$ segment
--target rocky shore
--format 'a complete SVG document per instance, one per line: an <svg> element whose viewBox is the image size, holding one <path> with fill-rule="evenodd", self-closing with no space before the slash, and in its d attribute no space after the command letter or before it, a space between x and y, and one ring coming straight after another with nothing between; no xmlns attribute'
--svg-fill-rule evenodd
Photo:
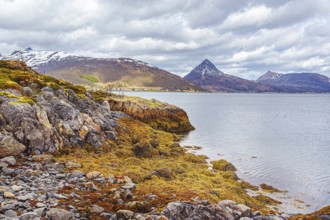
<svg viewBox="0 0 330 220"><path fill-rule="evenodd" d="M177 201L169 203L160 213L155 209L147 214L130 211L139 206L141 210L143 206L158 197L152 194L144 195L145 201L135 201L136 197L134 194L135 185L129 177L125 176L119 178L109 174L107 178L97 171L86 173L79 170L81 164L70 161L66 163L56 163L52 156L48 155L37 155L32 157L16 159L11 156L0 159L0 201L1 205L0 210L0 219L9 220L17 219L20 220L27 220L48 219L52 220L91 219L111 219L116 220L123 219L135 219L140 220L147 219L164 220L168 219L172 220L179 219L220 219L237 220L235 219L247 220L251 219L258 220L274 220L287 219L287 216L262 216L258 211L253 213L250 208L242 204L238 204L230 200L224 200L212 205L209 201L196 198L191 202L185 202ZM86 198L102 191L106 187L111 189L111 193L106 195L102 194L99 198L106 197L111 198L114 206L120 205L126 209L120 209L115 212L106 208L109 204L104 204L104 207L96 204L92 204L84 207Z"/></svg>
<svg viewBox="0 0 330 220"><path fill-rule="evenodd" d="M180 136L170 132L187 131L193 129L185 112L181 109L160 102L114 96L103 92L88 92L82 87L36 73L20 61L0 61L0 219L14 219L25 220L48 219L56 220L67 219L157 219L161 220L172 219L235 219L273 220L286 219L290 216L277 214L276 206L279 202L260 193L260 187L249 184L236 176L236 167L224 160L214 161L209 164L204 156L190 153L178 143ZM311 215L310 219L329 219L328 208ZM247 193L247 189L256 191L252 197Z"/></svg>

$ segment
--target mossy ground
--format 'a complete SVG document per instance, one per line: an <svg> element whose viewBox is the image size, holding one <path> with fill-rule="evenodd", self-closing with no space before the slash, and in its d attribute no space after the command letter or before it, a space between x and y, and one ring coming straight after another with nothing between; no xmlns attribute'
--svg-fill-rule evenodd
<svg viewBox="0 0 330 220"><path fill-rule="evenodd" d="M230 199L247 205L253 209L268 212L269 210L266 205L274 205L277 203L264 196L251 197L246 193L245 188L254 189L258 188L238 179L234 171L226 171L210 170L205 156L189 153L177 143L179 136L165 132L155 130L146 124L131 118L122 118L119 122L120 126L119 131L119 140L116 142L110 141L101 149L97 151L79 148L75 148L66 154L61 154L57 157L57 161L75 160L83 165L82 171L88 172L96 170L102 173L106 176L110 173L116 176L130 176L137 186L133 194L142 197L147 194L151 193L157 195L157 199L153 201L153 205L160 210L169 202L174 201L190 201L197 196L201 199L206 199L213 203L226 199ZM147 154L146 156L136 155L133 151L134 146L143 142L149 143L154 150L152 154ZM112 206L116 209L118 206Z"/></svg>

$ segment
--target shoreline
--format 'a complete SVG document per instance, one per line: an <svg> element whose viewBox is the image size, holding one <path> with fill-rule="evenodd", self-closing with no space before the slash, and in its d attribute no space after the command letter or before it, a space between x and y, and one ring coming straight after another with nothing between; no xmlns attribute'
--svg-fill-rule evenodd
<svg viewBox="0 0 330 220"><path fill-rule="evenodd" d="M235 172L236 168L230 163L224 160L211 161L213 169L209 169L206 156L189 153L178 143L180 137L172 132L193 130L185 110L160 102L126 97L122 100L103 92L87 92L85 88L54 79L34 72L23 63L15 61L0 62L1 85L0 104L1 113L0 118L1 175L0 214L5 218L19 217L61 219L57 216L65 215L67 219L114 219L118 218L129 219L183 219L197 216L201 218L212 216L216 219L224 216L228 219L238 219L242 217L271 218L277 215L278 211L269 207L280 203L262 194L251 196L247 194L246 189L257 190L255 186L238 178ZM109 110L116 106L120 111Z"/></svg>

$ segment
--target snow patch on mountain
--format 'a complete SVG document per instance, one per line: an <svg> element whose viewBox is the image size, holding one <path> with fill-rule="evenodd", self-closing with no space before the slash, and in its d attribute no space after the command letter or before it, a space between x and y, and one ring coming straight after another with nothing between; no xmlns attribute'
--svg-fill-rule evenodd
<svg viewBox="0 0 330 220"><path fill-rule="evenodd" d="M38 69L38 67L44 64L46 64L50 62L59 61L67 59L77 60L79 61L100 60L104 60L113 62L124 63L131 63L134 65L141 66L155 67L145 62L144 62L128 58L102 58L88 57L80 56L62 51L35 51L31 48L29 47L24 50L20 50L14 51L11 55L5 56L0 56L0 60L15 60L24 61L26 64L34 69Z"/></svg>

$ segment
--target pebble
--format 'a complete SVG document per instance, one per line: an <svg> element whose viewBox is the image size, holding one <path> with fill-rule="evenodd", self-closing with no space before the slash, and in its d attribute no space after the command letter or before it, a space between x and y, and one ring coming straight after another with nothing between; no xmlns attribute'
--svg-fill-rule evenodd
<svg viewBox="0 0 330 220"><path fill-rule="evenodd" d="M23 188L23 186L14 185L10 187L12 188L11 189L15 192L21 191Z"/></svg>
<svg viewBox="0 0 330 220"><path fill-rule="evenodd" d="M0 160L0 169L5 168L9 165L8 164L4 162L1 162Z"/></svg>
<svg viewBox="0 0 330 220"><path fill-rule="evenodd" d="M136 185L137 184L131 183L127 183L124 185L120 187L123 189L130 189L128 190L133 189L134 189Z"/></svg>
<svg viewBox="0 0 330 220"><path fill-rule="evenodd" d="M73 161L68 161L65 163L65 167L69 169L81 168L83 166L81 164Z"/></svg>
<svg viewBox="0 0 330 220"><path fill-rule="evenodd" d="M74 170L71 174L70 177L72 178L76 178L74 177L80 178L86 175L84 172L78 170Z"/></svg>
<svg viewBox="0 0 330 220"><path fill-rule="evenodd" d="M105 209L97 205L92 205L91 209L91 213L102 213L104 210Z"/></svg>
<svg viewBox="0 0 330 220"><path fill-rule="evenodd" d="M104 176L99 172L97 171L93 171L88 173L87 172L86 177L89 179L94 179L99 178Z"/></svg>
<svg viewBox="0 0 330 220"><path fill-rule="evenodd" d="M10 199L15 199L16 198L14 194L11 192L4 192L4 197Z"/></svg>
<svg viewBox="0 0 330 220"><path fill-rule="evenodd" d="M8 164L9 165L16 165L16 159L12 156L8 157L6 157L1 159L0 161Z"/></svg>
<svg viewBox="0 0 330 220"><path fill-rule="evenodd" d="M17 200L21 201L25 201L33 199L33 194L31 193L29 193L21 196L17 196Z"/></svg>

